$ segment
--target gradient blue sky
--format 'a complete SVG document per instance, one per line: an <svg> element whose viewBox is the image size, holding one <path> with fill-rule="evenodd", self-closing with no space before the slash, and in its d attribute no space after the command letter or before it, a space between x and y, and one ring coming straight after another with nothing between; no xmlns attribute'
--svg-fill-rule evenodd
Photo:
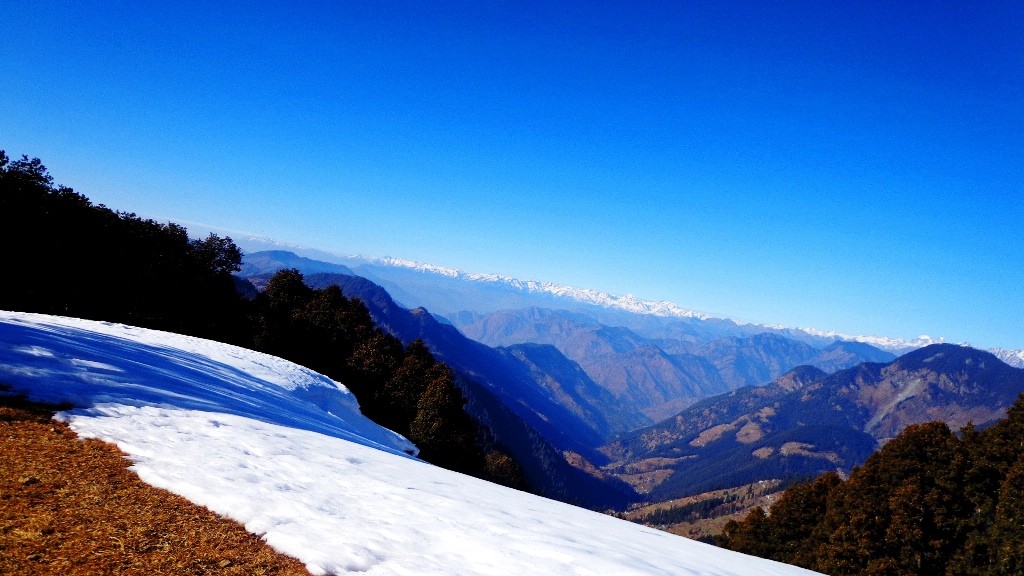
<svg viewBox="0 0 1024 576"><path fill-rule="evenodd" d="M1024 348L1024 2L216 2L13 2L0 20L0 149L42 158L56 178L101 204L155 218L208 225L340 253L400 257L464 269L627 293L751 321L901 338L927 334L984 346Z"/></svg>

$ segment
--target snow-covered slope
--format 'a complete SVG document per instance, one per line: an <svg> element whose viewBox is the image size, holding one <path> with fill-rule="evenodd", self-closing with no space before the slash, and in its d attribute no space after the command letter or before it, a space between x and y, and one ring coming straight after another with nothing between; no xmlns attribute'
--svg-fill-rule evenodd
<svg viewBox="0 0 1024 576"><path fill-rule="evenodd" d="M375 424L360 413L356 399L343 385L315 372L279 358L207 340L122 325L24 313L0 312L0 382L28 391L33 399L55 403L66 402L91 408L74 414L94 414L115 406L163 406L237 415L350 440L398 453L416 453L416 449L408 440Z"/></svg>
<svg viewBox="0 0 1024 576"><path fill-rule="evenodd" d="M805 570L734 553L436 468L408 456L411 446L404 439L365 420L347 389L331 380L280 359L213 342L125 326L29 314L0 312L0 381L31 398L50 401L69 400L81 407L61 414L79 434L117 443L134 461L133 469L147 482L170 490L241 522L278 549L301 559L314 574L361 572L372 575L474 574L666 574L724 576L813 574Z"/></svg>

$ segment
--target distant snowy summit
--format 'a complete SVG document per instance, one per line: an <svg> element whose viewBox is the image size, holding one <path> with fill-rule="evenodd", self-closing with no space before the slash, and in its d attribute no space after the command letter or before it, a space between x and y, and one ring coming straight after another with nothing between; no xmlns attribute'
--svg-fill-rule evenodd
<svg viewBox="0 0 1024 576"><path fill-rule="evenodd" d="M403 268L428 274L434 274L453 280L493 284L528 293L549 295L569 299L581 303L638 314L662 317L707 320L714 318L732 320L722 316L716 316L682 307L673 302L644 300L629 294L621 296L591 289L530 280L522 280L498 274L468 273L458 269L397 258L352 257L380 266ZM890 352L903 353L937 343L945 343L945 339L922 335L912 339L907 339L877 336L852 335L803 327L796 328L776 325L748 324L773 330L797 332L823 339L862 342ZM993 350L995 354L1008 363L1019 367L1024 366L1024 350L1004 350L1002 355Z"/></svg>
<svg viewBox="0 0 1024 576"><path fill-rule="evenodd" d="M726 320L730 319L684 308L671 301L658 301L644 300L630 294L620 296L592 289L528 280L522 280L498 274L467 273L462 270L396 258L357 257L375 265L402 268L430 274L435 274L454 280L483 283L489 283L532 294L543 294L570 299L577 302L631 313L669 318L708 320L714 318ZM774 330L798 332L823 339L862 342L890 352L900 354L934 344L946 343L945 338L923 335L910 339L881 336L854 335L803 327L797 328L769 325L749 324ZM997 348L990 351L1009 365L1024 369L1024 349L1016 350Z"/></svg>
<svg viewBox="0 0 1024 576"><path fill-rule="evenodd" d="M838 340L859 342L871 345L884 350L896 353L902 353L932 345L946 343L943 337L936 338L926 335L921 335L913 339L907 339L878 336L849 335L833 331L824 331L812 328L798 328L798 330L811 335Z"/></svg>
<svg viewBox="0 0 1024 576"><path fill-rule="evenodd" d="M1024 349L1014 350L1000 348L996 348L989 351L1009 365L1020 368L1024 368Z"/></svg>
<svg viewBox="0 0 1024 576"><path fill-rule="evenodd" d="M705 320L713 317L707 314L683 308L672 302L644 300L628 294L621 296L591 289L530 280L522 280L497 274L481 274L469 273L456 269L395 258L363 258L371 263L379 265L405 268L426 273L437 274L455 280L491 283L534 294L544 294L572 299L579 302L638 314L651 315L663 317L690 318Z"/></svg>
<svg viewBox="0 0 1024 576"><path fill-rule="evenodd" d="M364 268L401 270L415 272L452 282L462 282L493 288L488 293L493 296L499 292L558 298L578 304L598 307L608 310L669 319L718 320L735 324L811 338L817 342L844 341L860 342L897 354L901 354L933 344L946 343L946 338L923 335L910 339L864 335L853 335L807 327L793 327L739 322L722 315L714 315L682 307L673 302L645 300L630 294L616 295L594 289L530 280L522 280L498 274L470 273L458 269L391 257L373 257L357 255L345 257L321 251L277 244L265 239L250 238L241 242L248 247L262 249L275 248L279 250L284 248L307 257L354 267L358 274L372 271ZM1012 349L996 348L989 351L1011 366L1024 368L1024 349ZM372 281L383 281L384 277L370 275ZM427 308L433 312L444 311L428 305Z"/></svg>

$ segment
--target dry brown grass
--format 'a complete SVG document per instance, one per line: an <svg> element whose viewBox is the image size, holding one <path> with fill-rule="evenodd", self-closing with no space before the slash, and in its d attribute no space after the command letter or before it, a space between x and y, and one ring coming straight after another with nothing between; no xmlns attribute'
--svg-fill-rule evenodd
<svg viewBox="0 0 1024 576"><path fill-rule="evenodd" d="M0 396L0 574L35 575L51 574L72 575L118 574L161 575L308 575L300 561L277 553L238 524L169 492L146 485L127 469L128 461L116 447L97 441L80 439L65 425L52 420L53 408Z"/></svg>

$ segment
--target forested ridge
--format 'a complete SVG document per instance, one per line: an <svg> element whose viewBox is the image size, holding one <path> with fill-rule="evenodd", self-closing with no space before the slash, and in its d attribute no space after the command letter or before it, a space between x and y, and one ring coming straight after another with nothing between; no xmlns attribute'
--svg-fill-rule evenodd
<svg viewBox="0 0 1024 576"><path fill-rule="evenodd" d="M365 415L417 443L423 459L443 467L523 488L518 464L496 446L489 431L464 412L465 399L447 365L437 361L422 342L403 343L374 325L363 302L345 297L337 286L315 290L305 285L302 275L294 270L282 270L269 280L266 290L255 296L231 274L240 268L242 253L230 238L211 235L203 239L190 239L184 226L162 223L99 205L70 188L56 184L39 158L13 160L0 150L0 247L8 273L0 287L0 308L124 323L223 341L280 356L341 381L354 392Z"/></svg>
<svg viewBox="0 0 1024 576"><path fill-rule="evenodd" d="M1020 397L1001 421L981 431L968 425L955 435L942 421L910 426L867 459L844 480L832 472L809 482L789 488L769 512L756 508L742 522L730 522L715 542L727 548L836 575L956 575L987 576L1024 574L1024 396Z"/></svg>

